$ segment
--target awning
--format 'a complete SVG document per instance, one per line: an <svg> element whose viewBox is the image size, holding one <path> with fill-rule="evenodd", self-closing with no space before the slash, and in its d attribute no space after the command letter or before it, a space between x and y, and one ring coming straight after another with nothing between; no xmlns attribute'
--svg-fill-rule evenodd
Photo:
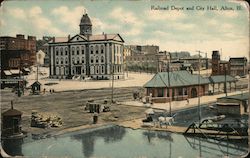
<svg viewBox="0 0 250 158"><path fill-rule="evenodd" d="M30 72L29 68L23 68L24 71Z"/></svg>

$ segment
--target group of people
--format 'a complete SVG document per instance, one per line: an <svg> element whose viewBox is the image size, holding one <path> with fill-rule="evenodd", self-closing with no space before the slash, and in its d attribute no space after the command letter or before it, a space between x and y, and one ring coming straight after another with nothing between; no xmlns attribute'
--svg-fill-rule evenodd
<svg viewBox="0 0 250 158"><path fill-rule="evenodd" d="M54 93L56 91L53 89L51 89L49 90L50 94ZM44 87L43 92L44 95L46 91L46 90Z"/></svg>

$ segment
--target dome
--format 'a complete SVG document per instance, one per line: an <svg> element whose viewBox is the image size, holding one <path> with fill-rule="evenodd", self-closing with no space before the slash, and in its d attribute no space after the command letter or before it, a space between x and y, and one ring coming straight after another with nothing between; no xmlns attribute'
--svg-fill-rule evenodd
<svg viewBox="0 0 250 158"><path fill-rule="evenodd" d="M91 21L88 15L89 14L83 14L82 19L81 17L80 25L92 25Z"/></svg>

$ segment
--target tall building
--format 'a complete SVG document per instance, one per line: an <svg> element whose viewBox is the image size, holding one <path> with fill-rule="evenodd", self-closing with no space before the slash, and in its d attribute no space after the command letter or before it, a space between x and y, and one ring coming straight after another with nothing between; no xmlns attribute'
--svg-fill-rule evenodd
<svg viewBox="0 0 250 158"><path fill-rule="evenodd" d="M10 69L24 67L28 67L34 65L36 61L36 37L32 36L28 36L27 40L26 38L25 40L25 36L20 34L17 34L16 37L5 36L1 36L0 39L1 60L1 69Z"/></svg>
<svg viewBox="0 0 250 158"><path fill-rule="evenodd" d="M80 21L80 33L72 37L68 36L69 37L56 38L54 37L49 43L50 59L50 78L71 78L74 76L79 76L83 78L90 77L94 79L111 79L113 75L115 79L120 79L124 78L123 54L124 46L124 41L119 34L106 34L92 35L92 24L90 19L87 14L83 14L83 15Z"/></svg>
<svg viewBox="0 0 250 158"><path fill-rule="evenodd" d="M230 66L229 62L225 61L221 61L220 59L220 55L219 51L215 50L217 51L213 51L212 54L212 74L210 75L219 75L230 74Z"/></svg>
<svg viewBox="0 0 250 158"><path fill-rule="evenodd" d="M245 76L248 72L247 62L247 58L245 57L233 57L235 58L230 58L229 62L230 64L230 74L233 76Z"/></svg>

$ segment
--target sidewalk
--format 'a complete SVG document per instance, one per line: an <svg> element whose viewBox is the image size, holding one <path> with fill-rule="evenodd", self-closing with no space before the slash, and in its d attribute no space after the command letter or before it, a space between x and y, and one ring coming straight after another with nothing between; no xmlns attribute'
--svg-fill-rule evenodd
<svg viewBox="0 0 250 158"><path fill-rule="evenodd" d="M193 107L198 106L198 98L190 98L188 104L186 100L180 101L175 101L171 102L171 110L178 110ZM144 104L140 101L124 101L126 102L121 102L121 104L133 106L137 106L150 107L156 109L167 110L168 112L169 108L169 103L155 103L152 105L148 104ZM223 94L221 94L210 96L204 96L200 97L200 104L208 104L214 102L216 102L217 98L223 97L225 96L224 92ZM228 96L237 94L241 94L242 92L238 91L229 93L228 92ZM247 91L243 91L244 94L244 92L249 92Z"/></svg>

